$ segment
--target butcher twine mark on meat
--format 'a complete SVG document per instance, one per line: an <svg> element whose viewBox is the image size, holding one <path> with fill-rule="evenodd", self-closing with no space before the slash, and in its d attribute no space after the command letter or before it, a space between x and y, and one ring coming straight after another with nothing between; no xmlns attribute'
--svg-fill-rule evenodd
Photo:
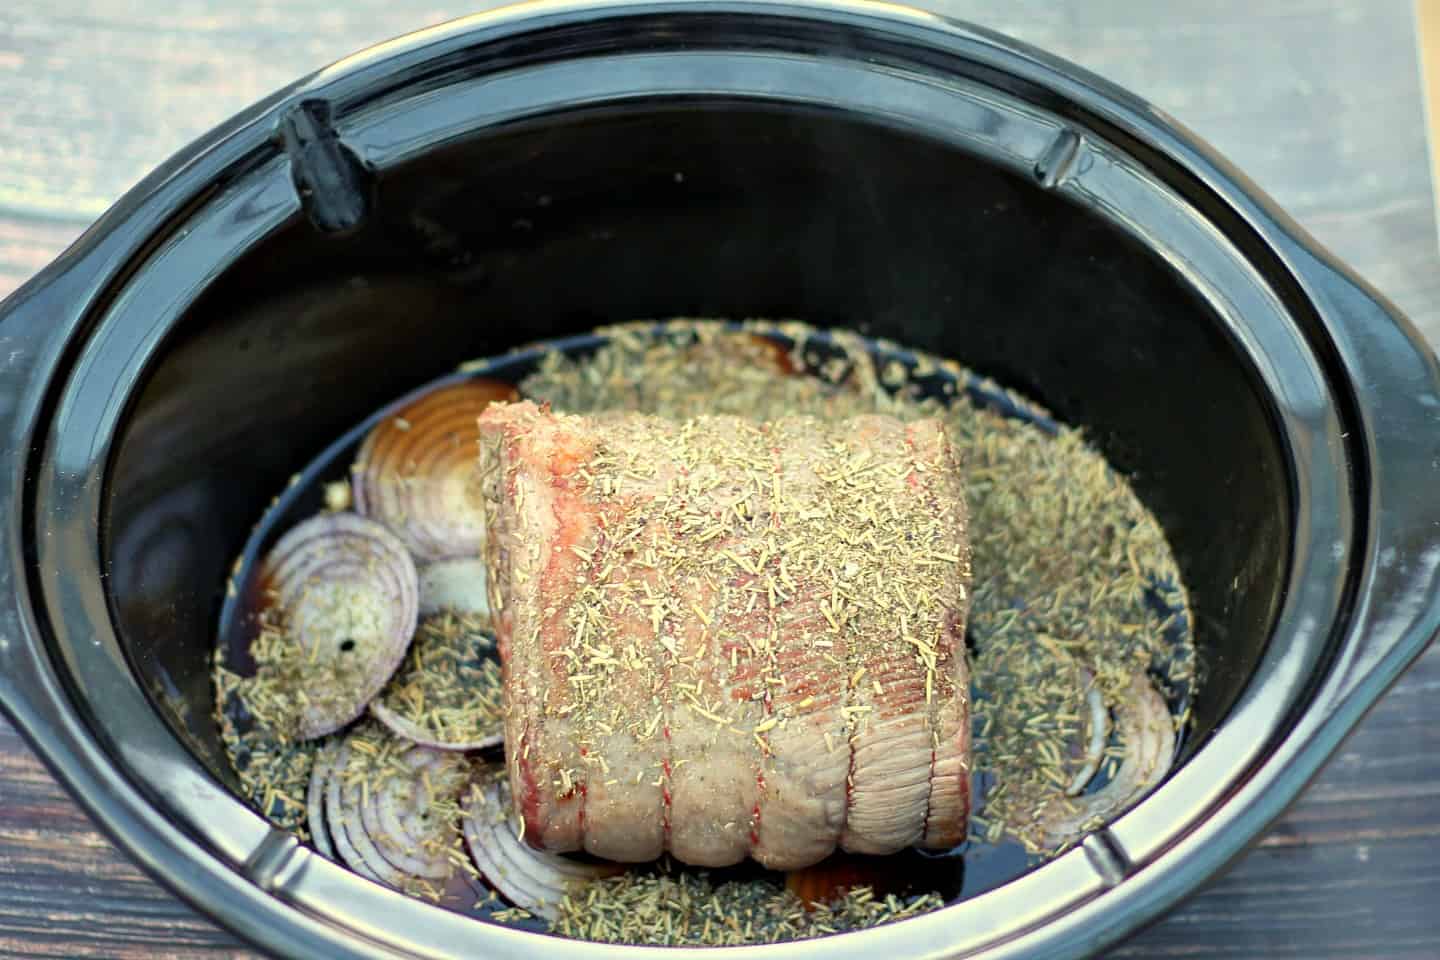
<svg viewBox="0 0 1440 960"><path fill-rule="evenodd" d="M948 848L964 839L969 809L968 673L963 640L971 572L964 499L955 451L938 420L901 421L876 414L833 423L799 416L766 423L714 415L676 423L640 414L563 415L523 402L491 406L479 418L490 590L504 672L506 753L520 829L531 844L555 852L581 851L626 863L652 860L667 851L683 863L721 867L751 857L773 869L794 869L817 862L836 849L884 855L907 847Z"/></svg>

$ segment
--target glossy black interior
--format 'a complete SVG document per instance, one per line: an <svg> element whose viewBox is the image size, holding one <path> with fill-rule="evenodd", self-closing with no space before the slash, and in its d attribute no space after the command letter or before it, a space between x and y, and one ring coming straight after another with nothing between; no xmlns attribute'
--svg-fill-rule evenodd
<svg viewBox="0 0 1440 960"><path fill-rule="evenodd" d="M171 724L214 773L229 780L213 717L208 664L227 573L256 519L296 469L378 406L465 359L612 321L663 316L786 317L849 327L954 358L1038 399L1067 421L1083 425L1161 519L1181 562L1206 670L1190 750L1221 720L1259 658L1280 602L1292 526L1286 454L1254 377L1205 304L1169 267L1094 213L947 145L840 115L741 105L653 103L510 126L429 154L377 181L372 220L350 237L323 236L299 218L218 281L164 346L120 433L102 526L113 609L132 663Z"/></svg>

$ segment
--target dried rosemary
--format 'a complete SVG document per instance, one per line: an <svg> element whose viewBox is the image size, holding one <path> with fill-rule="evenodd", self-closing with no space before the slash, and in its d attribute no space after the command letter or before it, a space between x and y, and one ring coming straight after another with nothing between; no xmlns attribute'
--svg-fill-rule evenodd
<svg viewBox="0 0 1440 960"><path fill-rule="evenodd" d="M550 354L522 385L524 394L568 411L636 410L676 419L723 413L764 421L803 415L831 421L880 412L905 421L940 416L960 457L969 507L974 577L968 636L971 645L975 764L988 789L970 827L973 840L1013 838L1037 855L1049 855L1036 814L1063 794L1084 762L1079 746L1087 736L1086 682L1091 677L1108 705L1120 703L1137 670L1148 670L1169 694L1192 689L1197 681L1186 597L1163 532L1132 491L1075 429L1055 425L1046 412L987 383L983 387L1019 417L976 403L962 389L979 381L953 362L920 355L876 362L867 344L851 334L820 334L804 325L752 322L739 329L710 321L611 327L608 342L587 358ZM813 911L769 879L727 880L663 864L596 881L566 900L552 929L560 935L616 943L727 945L813 937L887 922L941 907L941 896L883 897L858 886ZM305 790L317 747L341 743L341 733L315 743L297 743L290 732L308 693L293 682L295 658L304 654L281 623L265 620L250 652L258 671L242 678L216 659L217 723L244 793L273 822L306 837ZM481 622L454 613L425 619L405 663L382 697L444 740L491 731L500 719L498 676ZM354 737L343 777L368 789L403 783L394 800L414 810L415 769L404 764L405 747L391 735L370 726ZM458 787L446 772L429 800L447 856L467 861L455 846ZM648 469L619 454L589 482L621 484L625 472ZM653 723L648 699L624 705L617 722ZM606 672L606 652L592 640L578 674ZM897 602L884 584L867 592L854 589L856 607ZM690 687L694 708L721 715L714 693ZM527 920L527 911L483 902L493 920ZM661 593L644 613L663 612L674 597ZM586 729L611 720L596 709ZM756 558L738 556L721 560L744 567ZM1107 764L1122 751L1110 743Z"/></svg>
<svg viewBox="0 0 1440 960"><path fill-rule="evenodd" d="M501 734L504 718L501 676L487 617L446 611L422 619L402 665L380 696L381 703L400 717L419 727L429 739L442 744L470 744Z"/></svg>
<svg viewBox="0 0 1440 960"><path fill-rule="evenodd" d="M679 870L665 864L652 871L636 871L593 882L579 895L562 900L560 916L551 929L562 936L608 943L678 946L730 946L806 939L870 927L921 914L943 906L943 899L933 893L907 897L877 896L869 886L854 887L835 900L809 908L793 893L763 878L715 883L706 872Z"/></svg>
<svg viewBox="0 0 1440 960"><path fill-rule="evenodd" d="M303 840L308 839L305 797L316 750L316 743L299 741L286 731L294 725L277 717L287 708L264 683L258 684L227 669L217 651L213 671L216 688L216 722L232 768L237 776L244 796L275 825L292 831Z"/></svg>
<svg viewBox="0 0 1440 960"><path fill-rule="evenodd" d="M1012 836L1036 854L1046 853L1035 815L1065 789L1083 762L1075 745L1082 739L1085 689L1080 668L1095 674L1108 706L1122 701L1136 668L1152 670L1171 690L1193 688L1196 678L1184 590L1163 532L1128 485L1074 428L1053 425L1046 411L991 384L982 384L1022 416L1010 416L975 404L959 387L977 378L952 361L915 354L912 364L876 363L865 340L842 332L825 334L798 323L748 322L742 331L711 321L675 321L664 325L630 324L604 330L610 339L590 357L551 354L522 385L522 392L576 413L622 407L677 418L722 411L765 421L802 413L833 420L880 412L905 420L942 416L959 454L969 505L975 579L968 636L973 647L972 680L976 765L993 785L972 823L972 836L993 842ZM922 380L939 372L945 379L939 397ZM777 336L794 344L788 354L775 347ZM791 375L802 368L817 375Z"/></svg>

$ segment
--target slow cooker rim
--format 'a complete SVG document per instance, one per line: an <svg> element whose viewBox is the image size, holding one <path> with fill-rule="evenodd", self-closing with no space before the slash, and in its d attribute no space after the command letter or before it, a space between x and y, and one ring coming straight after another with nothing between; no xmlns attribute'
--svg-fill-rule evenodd
<svg viewBox="0 0 1440 960"><path fill-rule="evenodd" d="M777 8L772 6L757 7L757 4L680 4L679 9L698 9L698 7L703 6L707 9L725 9L730 10L734 9L753 10L759 9L768 10L774 10ZM127 201L122 201L121 207L117 207L117 212L107 217L107 220L115 219L120 219L120 214L124 208L128 203L131 206L141 206L134 194L131 194L131 196L127 197ZM39 284L34 284L27 287L26 294L22 294L22 298L17 299L17 304L23 304L28 295L30 304L36 303L37 289L39 289ZM854 12L854 10L868 10L868 7L858 6L858 3L857 6L852 6L838 7L838 9L847 10L850 12ZM1296 239L1294 253L1301 252L1306 249L1304 244ZM671 9L670 4L654 4L656 5L650 9ZM514 20L514 23L524 23L523 17L527 12L522 11L520 14L520 19ZM100 238L94 236L99 230L94 231L91 236L85 238L89 240L97 240ZM187 151L192 158L199 154L199 151ZM927 18L926 29L932 29L933 25ZM481 17L480 20L490 20L491 13ZM272 99L272 104L278 105L282 98ZM582 10L588 10L592 13L597 7L586 7ZM555 10L560 7L548 6L543 9L550 10ZM236 127L243 127L243 121L236 121ZM66 259L76 258L74 257L78 255L78 251L69 256ZM50 300L52 303L56 301L56 296L52 294ZM94 255L96 249L92 248L88 253L90 255ZM150 185L156 187L161 186L160 181ZM891 16L899 16L899 14L886 14L886 19ZM599 7L599 10L609 10L609 7ZM157 173L156 178L168 178L166 177L161 177L161 173ZM416 40L417 45L424 45L420 40ZM318 81L325 76L325 72L316 80ZM136 232L131 234L134 236L140 235L140 232ZM11 698L7 697L5 702L12 702ZM815 15L807 10L805 11L811 16ZM48 274L59 271L48 271ZM215 139L219 138L219 134L217 134ZM912 23L908 19L906 23ZM256 119L259 119L259 115L256 115ZM130 203L133 199L136 203ZM134 849L132 849L131 853L135 853ZM413 46L409 49L416 49ZM140 188L144 191L144 186ZM12 531L12 538L14 534L14 531ZM472 22L464 22L468 24ZM75 318L79 318L77 314ZM1434 615L1432 611L1430 615ZM347 62L343 62L348 64L348 59ZM565 8L569 10L569 7ZM480 27L480 24L476 25ZM150 184L150 181L146 182ZM44 290L39 292L45 292Z"/></svg>

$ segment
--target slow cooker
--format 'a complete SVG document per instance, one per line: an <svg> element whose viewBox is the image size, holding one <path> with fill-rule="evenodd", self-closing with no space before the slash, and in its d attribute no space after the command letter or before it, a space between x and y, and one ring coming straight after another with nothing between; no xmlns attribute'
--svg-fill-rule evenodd
<svg viewBox="0 0 1440 960"><path fill-rule="evenodd" d="M785 317L852 328L959 360L1081 425L1164 524L1189 588L1205 677L1180 765L1147 800L1070 851L1003 886L921 918L824 940L740 949L759 956L1058 957L1085 955L1143 925L1220 869L1276 817L1436 630L1440 611L1440 376L1417 331L1200 141L1139 99L1069 64L983 30L885 3L653 2L531 3L437 27L354 55L256 104L161 166L0 308L0 435L9 453L0 480L6 542L0 570L0 703L93 817L146 869L226 927L275 954L301 957L630 956L634 949L564 941L467 919L383 890L317 855L238 800L216 729L208 661L228 567L266 503L319 448L394 397L470 358L616 321L658 316Z"/></svg>

